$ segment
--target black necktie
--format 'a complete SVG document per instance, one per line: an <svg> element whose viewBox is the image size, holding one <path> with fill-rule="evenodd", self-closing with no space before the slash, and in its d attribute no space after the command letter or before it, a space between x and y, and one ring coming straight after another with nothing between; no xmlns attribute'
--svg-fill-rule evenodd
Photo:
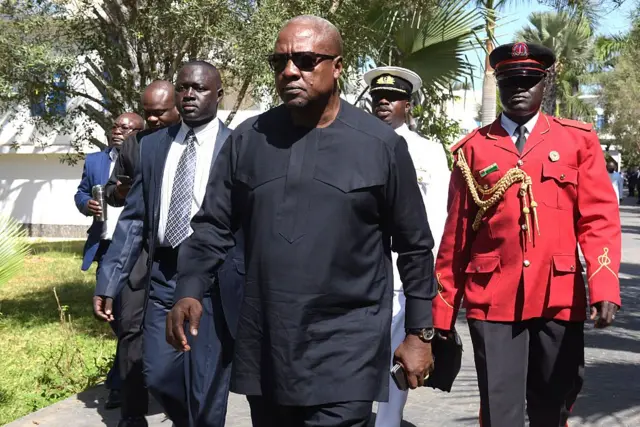
<svg viewBox="0 0 640 427"><path fill-rule="evenodd" d="M526 141L526 139L525 134L526 130L525 126L519 126L516 130L517 139L516 142L516 147L521 154L523 152Z"/></svg>

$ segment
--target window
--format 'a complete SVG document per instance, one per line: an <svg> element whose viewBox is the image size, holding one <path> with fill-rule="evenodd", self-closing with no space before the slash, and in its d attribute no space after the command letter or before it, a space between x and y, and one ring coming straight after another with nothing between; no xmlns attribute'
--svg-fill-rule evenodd
<svg viewBox="0 0 640 427"><path fill-rule="evenodd" d="M30 101L30 112L32 117L40 117L44 115L46 111L46 107L45 102L46 98L44 92L40 89L34 89L29 101Z"/></svg>
<svg viewBox="0 0 640 427"><path fill-rule="evenodd" d="M602 130L602 129L606 123L605 118L603 114L597 114L596 117L595 126L596 130Z"/></svg>
<svg viewBox="0 0 640 427"><path fill-rule="evenodd" d="M47 94L43 88L34 88L30 97L30 112L32 117L41 117L47 114L54 116L62 116L66 115L67 100L66 97L66 81L60 73L56 73L53 78L53 89Z"/></svg>

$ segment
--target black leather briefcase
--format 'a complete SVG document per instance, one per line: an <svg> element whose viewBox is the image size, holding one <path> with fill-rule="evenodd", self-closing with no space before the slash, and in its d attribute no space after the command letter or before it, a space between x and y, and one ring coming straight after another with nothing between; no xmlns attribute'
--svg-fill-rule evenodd
<svg viewBox="0 0 640 427"><path fill-rule="evenodd" d="M461 338L453 328L450 334L445 340L439 333L436 333L432 341L432 348L434 359L434 370L425 383L425 386L450 392L453 384L461 368L463 347Z"/></svg>

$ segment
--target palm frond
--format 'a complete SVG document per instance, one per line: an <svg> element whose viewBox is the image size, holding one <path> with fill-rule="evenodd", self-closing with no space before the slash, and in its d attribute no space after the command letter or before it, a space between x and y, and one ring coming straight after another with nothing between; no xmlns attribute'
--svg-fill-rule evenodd
<svg viewBox="0 0 640 427"><path fill-rule="evenodd" d="M465 54L477 47L478 34L483 28L481 9L469 9L469 1L452 1L439 9L428 19L413 20L415 25L398 29L396 38L396 42L402 53L403 65L411 69L421 76L426 85L435 84L445 86L453 79L471 76L473 69Z"/></svg>
<svg viewBox="0 0 640 427"><path fill-rule="evenodd" d="M29 253L29 246L26 237L26 230L22 228L21 224L9 216L1 215L0 218L0 287L6 283L11 277L21 269L24 258Z"/></svg>
<svg viewBox="0 0 640 427"><path fill-rule="evenodd" d="M594 59L604 66L613 66L615 59L628 44L628 37L617 35L615 36L601 36L596 38L594 46Z"/></svg>

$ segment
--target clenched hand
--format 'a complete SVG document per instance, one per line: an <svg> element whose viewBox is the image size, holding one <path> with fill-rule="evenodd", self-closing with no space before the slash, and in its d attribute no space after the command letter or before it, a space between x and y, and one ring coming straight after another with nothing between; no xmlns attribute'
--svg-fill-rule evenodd
<svg viewBox="0 0 640 427"><path fill-rule="evenodd" d="M394 354L394 362L400 363L403 367L406 373L410 389L414 389L419 386L423 386L426 378L433 371L434 366L431 343L425 343L418 337L414 335L407 335L405 339L396 350Z"/></svg>
<svg viewBox="0 0 640 427"><path fill-rule="evenodd" d="M178 301L167 316L166 331L166 336L167 342L180 352L189 351L190 349L184 330L184 323L189 322L191 336L197 336L200 321L202 314L202 305L197 299L191 298L183 298Z"/></svg>
<svg viewBox="0 0 640 427"><path fill-rule="evenodd" d="M605 328L611 325L615 319L615 315L619 308L616 304L608 301L603 301L593 305L591 308L591 314L590 319L595 321L594 324L596 328Z"/></svg>
<svg viewBox="0 0 640 427"><path fill-rule="evenodd" d="M113 299L108 297L100 296L93 296L93 311L96 318L103 321L110 322L114 320L113 311Z"/></svg>

